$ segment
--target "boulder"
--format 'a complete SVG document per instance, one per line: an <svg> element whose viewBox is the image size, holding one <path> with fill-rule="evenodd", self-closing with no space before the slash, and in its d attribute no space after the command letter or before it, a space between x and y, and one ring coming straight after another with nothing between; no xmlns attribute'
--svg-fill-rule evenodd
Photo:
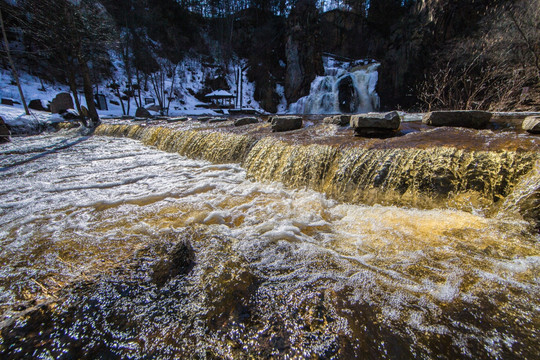
<svg viewBox="0 0 540 360"><path fill-rule="evenodd" d="M1 100L1 104L4 105L12 106L14 105L14 101L12 99L6 98L2 98Z"/></svg>
<svg viewBox="0 0 540 360"><path fill-rule="evenodd" d="M298 129L302 128L303 123L301 117L295 116L275 116L271 118L271 125L273 132L278 132L289 131Z"/></svg>
<svg viewBox="0 0 540 360"><path fill-rule="evenodd" d="M258 123L259 121L257 118L253 117L243 117L235 120L234 125L237 126L242 126L250 124Z"/></svg>
<svg viewBox="0 0 540 360"><path fill-rule="evenodd" d="M147 110L152 111L159 112L161 111L161 107L159 105L155 104L154 105L150 105L146 107Z"/></svg>
<svg viewBox="0 0 540 360"><path fill-rule="evenodd" d="M328 124L332 124L342 126L346 126L350 124L351 115L336 115L334 116L330 116L323 119L323 123Z"/></svg>
<svg viewBox="0 0 540 360"><path fill-rule="evenodd" d="M4 121L2 117L0 117L0 143L5 143L10 141L9 135L10 137L11 133L9 129L7 124Z"/></svg>
<svg viewBox="0 0 540 360"><path fill-rule="evenodd" d="M152 116L148 110L142 107L138 107L135 113L135 117L138 118L151 118Z"/></svg>
<svg viewBox="0 0 540 360"><path fill-rule="evenodd" d="M481 129L485 128L489 123L493 113L482 111L468 111L462 110L460 111L438 111L430 112L424 115L422 122L427 125L436 126L464 127L468 128Z"/></svg>
<svg viewBox="0 0 540 360"><path fill-rule="evenodd" d="M214 123L223 122L228 120L227 118L219 117L216 117L209 119L209 123Z"/></svg>
<svg viewBox="0 0 540 360"><path fill-rule="evenodd" d="M28 107L31 109L41 111L50 111L50 109L48 106L44 106L43 100L38 99L34 99L29 102Z"/></svg>
<svg viewBox="0 0 540 360"><path fill-rule="evenodd" d="M391 112L385 113L371 113L352 115L350 119L350 125L359 136L382 136L391 134L399 129L401 121L399 114L395 111Z"/></svg>
<svg viewBox="0 0 540 360"><path fill-rule="evenodd" d="M60 114L64 119L65 120L71 120L80 119L80 115L79 114L76 110L71 109L67 109L69 110L64 111Z"/></svg>
<svg viewBox="0 0 540 360"><path fill-rule="evenodd" d="M540 116L529 116L524 119L524 120L522 124L522 129L528 131L529 133L538 134L540 133Z"/></svg>
<svg viewBox="0 0 540 360"><path fill-rule="evenodd" d="M59 93L52 101L50 107L51 112L60 114L60 113L64 112L69 109L74 109L74 105L73 100L70 94L65 92L63 93Z"/></svg>

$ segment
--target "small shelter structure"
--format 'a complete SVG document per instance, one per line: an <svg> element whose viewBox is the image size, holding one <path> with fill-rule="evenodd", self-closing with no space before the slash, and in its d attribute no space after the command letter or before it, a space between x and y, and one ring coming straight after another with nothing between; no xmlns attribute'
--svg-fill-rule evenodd
<svg viewBox="0 0 540 360"><path fill-rule="evenodd" d="M227 91L223 90L218 90L212 92L212 93L205 95L205 99L206 98L214 104L221 107L233 107L233 99L235 99L235 95L234 95Z"/></svg>

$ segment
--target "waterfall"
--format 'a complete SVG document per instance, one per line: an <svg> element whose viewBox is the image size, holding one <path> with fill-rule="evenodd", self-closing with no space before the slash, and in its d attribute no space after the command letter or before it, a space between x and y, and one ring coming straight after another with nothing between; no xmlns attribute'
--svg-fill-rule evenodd
<svg viewBox="0 0 540 360"><path fill-rule="evenodd" d="M515 208L522 215L537 211L537 201L522 201L518 199L536 199L535 179L528 181L528 176L538 170L538 154L534 152L504 151L474 151L445 147L437 147L422 149L389 149L341 148L328 145L301 145L291 144L269 137L258 139L248 136L201 130L179 130L155 126L150 127L123 125L101 125L95 132L99 135L123 136L141 140L145 145L155 146L161 150L179 153L188 157L207 160L217 163L240 163L246 170L249 178L259 181L278 181L295 188L307 187L324 193L333 198L345 202L371 205L376 204L414 207L422 209L449 208L471 212L480 210L490 215L494 214L507 197L505 208Z"/></svg>
<svg viewBox="0 0 540 360"><path fill-rule="evenodd" d="M372 63L368 64L364 62L342 63L330 58L325 58L325 76L319 76L312 83L309 95L300 99L295 103L291 104L288 112L296 114L326 114L349 113L361 113L375 111L379 109L379 98L376 92L376 86L378 79L378 71L379 63Z"/></svg>

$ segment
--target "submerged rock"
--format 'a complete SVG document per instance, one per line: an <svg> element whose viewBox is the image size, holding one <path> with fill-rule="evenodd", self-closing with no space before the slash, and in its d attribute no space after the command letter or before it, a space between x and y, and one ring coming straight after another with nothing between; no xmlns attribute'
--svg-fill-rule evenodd
<svg viewBox="0 0 540 360"><path fill-rule="evenodd" d="M425 114L422 120L423 123L432 126L439 126L462 127L478 129L482 129L486 127L491 119L493 113L482 111L469 111L461 110L459 111L436 111Z"/></svg>
<svg viewBox="0 0 540 360"><path fill-rule="evenodd" d="M190 242L184 239L176 244L168 254L168 256L152 266L152 279L155 284L162 287L169 279L189 273L193 268L195 264L195 252Z"/></svg>
<svg viewBox="0 0 540 360"><path fill-rule="evenodd" d="M258 123L259 121L257 118L253 117L241 117L243 118L236 119L234 123L235 126L242 126L250 124Z"/></svg>
<svg viewBox="0 0 540 360"><path fill-rule="evenodd" d="M540 133L540 116L529 116L527 117L526 117L522 124L522 129L528 131L529 133L538 134Z"/></svg>
<svg viewBox="0 0 540 360"><path fill-rule="evenodd" d="M330 116L323 119L323 122L327 124L332 124L342 126L346 126L350 124L351 115L336 115L334 116Z"/></svg>
<svg viewBox="0 0 540 360"><path fill-rule="evenodd" d="M289 131L298 129L302 128L302 118L297 116L274 116L271 120L271 125L273 132L278 132Z"/></svg>
<svg viewBox="0 0 540 360"><path fill-rule="evenodd" d="M397 111L386 113L371 113L352 115L350 121L350 125L359 136L382 136L390 134L398 130L401 122L401 119Z"/></svg>
<svg viewBox="0 0 540 360"><path fill-rule="evenodd" d="M135 113L135 117L138 118L151 118L152 116L148 110L142 107L138 107Z"/></svg>

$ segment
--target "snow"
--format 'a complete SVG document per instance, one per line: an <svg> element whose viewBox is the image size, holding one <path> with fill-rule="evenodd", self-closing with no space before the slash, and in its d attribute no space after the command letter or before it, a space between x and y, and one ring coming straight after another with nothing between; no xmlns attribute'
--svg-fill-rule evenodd
<svg viewBox="0 0 540 360"><path fill-rule="evenodd" d="M216 77L221 68L216 65L203 64L202 60L196 57L186 57L178 66L173 91L177 94L177 98L170 103L169 116L200 115L219 115L215 110L205 108L208 104L200 101L193 95L203 90L205 79ZM66 84L43 82L38 77L19 71L19 76L27 104L32 100L41 100L45 108L59 92L72 93ZM17 104L13 107L2 106L0 115L7 117L8 124L15 126L41 127L51 119L51 115L44 115L40 112L32 110L32 114L29 118L23 116L22 105ZM97 93L104 95L107 101L108 110L98 110L98 114L103 118L123 116L122 107L115 91L106 86L111 82L102 82L96 86ZM0 68L0 98L11 99L21 103L19 92L14 82L10 71ZM248 81L246 71L244 71L242 91L244 108L248 107L263 112L262 108L254 99L254 84ZM118 53L110 52L111 58L114 68L113 77L122 89L126 89L126 78L123 63ZM225 76L230 89L236 89L235 72L238 67L245 68L247 61L240 59L228 67ZM146 91L141 91L141 98L152 98L157 101L153 93L151 84L148 82ZM134 115L137 106L134 98L131 98L129 106L129 115ZM81 105L88 107L85 98L82 93L78 93L78 99ZM168 91L171 87L172 78L167 78L164 85ZM220 90L230 96L235 96L235 91ZM128 107L127 101L123 100L126 111ZM111 103L111 99L119 104L118 105Z"/></svg>
<svg viewBox="0 0 540 360"><path fill-rule="evenodd" d="M231 97L235 96L233 95L229 92L219 89L221 90L218 90L214 91L209 94L205 95L205 97Z"/></svg>

